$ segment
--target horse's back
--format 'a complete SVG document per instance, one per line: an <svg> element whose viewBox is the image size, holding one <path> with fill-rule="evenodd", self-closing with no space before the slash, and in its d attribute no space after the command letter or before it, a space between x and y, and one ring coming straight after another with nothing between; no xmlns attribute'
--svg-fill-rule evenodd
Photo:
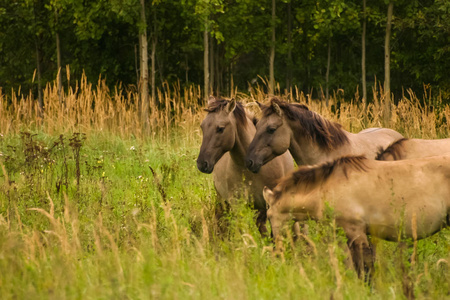
<svg viewBox="0 0 450 300"><path fill-rule="evenodd" d="M396 131L392 129L386 128L369 128L352 135L351 141L354 152L353 154L358 155L365 155L369 159L375 159L379 153L380 149L385 149L398 140L403 139L403 135Z"/></svg>
<svg viewBox="0 0 450 300"><path fill-rule="evenodd" d="M403 145L403 155L402 159L414 159L424 157L436 156L441 155L450 154L450 139L437 139L433 140L417 139L410 139L406 141Z"/></svg>
<svg viewBox="0 0 450 300"><path fill-rule="evenodd" d="M422 238L430 235L437 231L443 226L450 211L450 155L412 160L405 160L392 162L374 161L367 161L367 170L360 172L356 171L348 174L348 178L343 176L329 182L327 188L334 196L334 207L336 212L341 214L341 218L348 219L353 219L357 218L361 221L365 222L372 233L381 238L395 241L398 232L396 224L399 219L403 219L405 228L403 229L408 237L412 235L412 226L417 226L418 237Z"/></svg>

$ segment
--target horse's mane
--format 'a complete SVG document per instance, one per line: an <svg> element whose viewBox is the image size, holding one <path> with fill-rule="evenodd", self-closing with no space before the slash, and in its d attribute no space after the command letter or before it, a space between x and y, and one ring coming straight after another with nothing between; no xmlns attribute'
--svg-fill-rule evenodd
<svg viewBox="0 0 450 300"><path fill-rule="evenodd" d="M236 107L233 112L233 114L235 117L238 126L246 126L247 124L247 117L246 112L243 105L240 102L236 101ZM215 101L212 101L205 110L206 111L210 113L217 112L218 112L224 109L229 102L228 100L221 98L215 98ZM253 123L257 122L255 117L251 117Z"/></svg>
<svg viewBox="0 0 450 300"><path fill-rule="evenodd" d="M337 159L331 162L324 163L316 166L302 166L289 175L281 179L277 187L274 191L275 199L279 199L282 193L293 186L301 186L304 191L309 191L321 184L327 181L334 172L339 169L343 170L345 176L347 177L347 170L351 168L358 171L366 171L367 167L365 163L368 159L364 156L345 156Z"/></svg>
<svg viewBox="0 0 450 300"><path fill-rule="evenodd" d="M275 112L272 104L274 103L279 106L288 119L299 121L302 129L313 141L317 142L320 147L327 150L332 150L349 142L349 140L345 132L340 124L327 120L315 112L309 110L307 106L300 104L292 104L282 101L277 98L271 98L270 105L263 107L263 116L267 116Z"/></svg>
<svg viewBox="0 0 450 300"><path fill-rule="evenodd" d="M403 146L404 142L408 140L407 138L403 138L398 140L390 145L385 149L380 148L377 154L376 159L377 160L385 160L387 155L392 155L393 159L395 160L399 160L403 157L401 151L403 150Z"/></svg>

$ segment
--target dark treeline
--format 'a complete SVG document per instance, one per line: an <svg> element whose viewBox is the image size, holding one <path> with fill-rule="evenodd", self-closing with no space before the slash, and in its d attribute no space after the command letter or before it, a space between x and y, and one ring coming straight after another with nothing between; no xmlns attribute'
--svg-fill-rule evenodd
<svg viewBox="0 0 450 300"><path fill-rule="evenodd" d="M393 0L389 1L341 0L150 0L0 0L0 86L7 95L12 89L37 95L46 83L56 79L60 67L62 85L73 84L67 76L66 66L70 67L70 78L79 79L84 71L89 80L95 82L100 74L111 88L120 83L125 87L137 87L145 81L151 95L153 89L164 89L163 83L187 85L194 84L203 86L209 81L210 93L228 95L232 86L245 93L251 85L261 84L270 90L272 79L284 90L294 86L317 97L324 97L328 90L343 90L347 99L353 98L356 91L362 96L362 69L365 64L369 102L372 85L385 81L385 47L389 4L393 7L390 41L390 90L399 97L405 87L420 93L424 85L431 86L434 91L440 91L445 100L450 99L450 0ZM148 66L148 75L142 73L143 65ZM365 40L365 60L361 57Z"/></svg>

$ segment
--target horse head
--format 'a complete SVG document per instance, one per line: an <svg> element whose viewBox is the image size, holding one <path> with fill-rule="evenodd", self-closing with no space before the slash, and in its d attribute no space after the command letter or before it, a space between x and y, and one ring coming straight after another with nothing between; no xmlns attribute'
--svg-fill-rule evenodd
<svg viewBox="0 0 450 300"><path fill-rule="evenodd" d="M262 166L276 157L286 152L290 146L291 134L291 130L285 119L284 114L277 101L272 100L269 106L264 105L260 105L263 112L263 116L258 122L256 126L256 133L249 147L246 158L246 165L249 170L257 174Z"/></svg>
<svg viewBox="0 0 450 300"><path fill-rule="evenodd" d="M203 133L203 137L199 155L197 159L197 166L200 171L208 174L212 172L216 163L224 154L232 149L235 143L235 133L236 129L235 122L232 121L233 115L237 105L236 101L234 100L217 99L211 96L208 102L207 115L200 125Z"/></svg>

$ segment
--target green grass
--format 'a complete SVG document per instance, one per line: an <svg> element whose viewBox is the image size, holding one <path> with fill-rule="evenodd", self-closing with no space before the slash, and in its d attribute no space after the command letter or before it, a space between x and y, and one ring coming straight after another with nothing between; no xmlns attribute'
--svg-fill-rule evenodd
<svg viewBox="0 0 450 300"><path fill-rule="evenodd" d="M236 199L231 208L226 234L219 236L214 214L216 203L212 177L198 172L195 162L199 147L199 138L183 138L183 132L175 132L170 139L154 139L154 143L130 139L125 140L106 134L90 135L84 140L78 137L79 147L70 142L72 135L64 136L62 143L52 147L60 138L38 132L35 136L9 135L0 138L0 160L8 174L9 182L0 170L0 295L2 299L330 299L403 299L402 280L407 275L414 284L416 297L441 299L450 297L450 231L446 230L418 243L417 261L413 266L409 261L411 249L400 250L396 243L377 241L376 269L371 287L359 279L354 271L346 266L345 238L330 218L318 224L309 222L309 240L301 239L295 243L289 237L284 240L282 255L275 255L271 242L260 237L254 221L256 216L243 199ZM77 159L79 163L79 177L77 173Z"/></svg>

